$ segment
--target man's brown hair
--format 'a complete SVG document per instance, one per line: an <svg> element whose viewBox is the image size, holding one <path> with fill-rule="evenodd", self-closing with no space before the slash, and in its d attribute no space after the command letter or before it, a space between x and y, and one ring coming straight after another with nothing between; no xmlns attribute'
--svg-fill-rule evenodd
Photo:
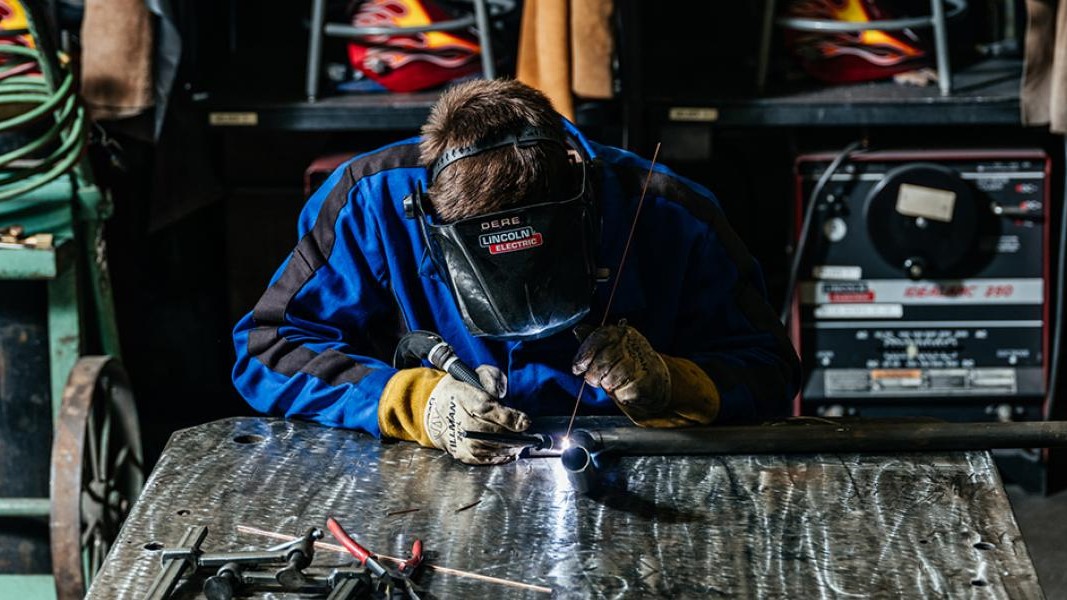
<svg viewBox="0 0 1067 600"><path fill-rule="evenodd" d="M572 185L568 172L568 159L564 148L551 142L541 142L527 147L504 146L455 161L440 172L428 191L436 216L446 222L557 198L563 188ZM420 152L422 162L429 167L447 150L468 146L501 135L516 134L528 127L547 129L563 139L562 119L542 93L514 79L472 80L447 89L434 106L422 132Z"/></svg>

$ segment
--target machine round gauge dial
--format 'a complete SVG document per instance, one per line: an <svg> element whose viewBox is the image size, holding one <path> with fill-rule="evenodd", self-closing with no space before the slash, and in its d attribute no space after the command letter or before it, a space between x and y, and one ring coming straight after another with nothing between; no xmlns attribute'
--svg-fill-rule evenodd
<svg viewBox="0 0 1067 600"><path fill-rule="evenodd" d="M979 243L984 230L991 225L987 207L979 206L976 192L954 170L942 165L927 163L910 163L889 171L871 190L866 199L864 214L869 237L876 250L885 261L912 279L963 276L969 265L980 255Z"/></svg>

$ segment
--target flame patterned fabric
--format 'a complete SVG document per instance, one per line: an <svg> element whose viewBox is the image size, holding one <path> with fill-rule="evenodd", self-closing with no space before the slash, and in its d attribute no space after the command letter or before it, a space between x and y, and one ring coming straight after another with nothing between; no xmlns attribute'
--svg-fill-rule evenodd
<svg viewBox="0 0 1067 600"><path fill-rule="evenodd" d="M873 29L851 32L814 32L787 30L786 44L808 74L817 79L832 83L861 82L888 78L898 73L929 66L929 54L922 39L911 29L890 32ZM874 0L795 0L786 7L787 15L795 18L826 19L847 22L867 22L895 17L882 4Z"/></svg>
<svg viewBox="0 0 1067 600"><path fill-rule="evenodd" d="M23 5L17 0L0 0L0 30L9 31L13 31L28 30L28 19ZM28 33L16 36L0 38L0 44L13 44L26 47L34 47L34 42L31 36Z"/></svg>
<svg viewBox="0 0 1067 600"><path fill-rule="evenodd" d="M365 36L348 43L348 54L351 67L393 92L410 92L431 88L455 79L480 72L479 45L475 36L469 32L464 33L433 31L418 34ZM429 0L366 0L357 7L351 22L356 27L408 27L428 25L454 18L440 6Z"/></svg>
<svg viewBox="0 0 1067 600"><path fill-rule="evenodd" d="M14 31L27 31L29 26L25 9L19 0L0 0L0 30L9 32ZM0 45L13 45L31 48L35 48L35 43L29 32L13 36L0 36ZM0 74L0 80L11 76L20 75L39 75L40 71L35 63L29 62L8 70L4 74ZM10 59L4 55L0 55L0 65L8 63Z"/></svg>

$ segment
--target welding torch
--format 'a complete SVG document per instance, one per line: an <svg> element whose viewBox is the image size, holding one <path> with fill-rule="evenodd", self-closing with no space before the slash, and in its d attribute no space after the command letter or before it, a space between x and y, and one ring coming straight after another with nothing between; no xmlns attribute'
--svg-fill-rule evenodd
<svg viewBox="0 0 1067 600"><path fill-rule="evenodd" d="M398 343L394 355L393 362L394 368L410 368L419 366L422 360L427 360L435 367L450 374L456 379L467 383L481 390L485 391L476 372L460 360L452 347L437 334L422 330L415 330L404 335Z"/></svg>
<svg viewBox="0 0 1067 600"><path fill-rule="evenodd" d="M486 391L476 372L467 365L459 358L454 349L437 334L423 330L415 330L404 335L398 343L394 354L393 363L395 368L409 368L418 366L422 360L427 360L435 367L448 373L456 379L469 384L480 390ZM520 447L530 447L537 450L551 449L554 443L549 435L534 433L494 433L466 430L463 434L469 439L492 442L500 445Z"/></svg>

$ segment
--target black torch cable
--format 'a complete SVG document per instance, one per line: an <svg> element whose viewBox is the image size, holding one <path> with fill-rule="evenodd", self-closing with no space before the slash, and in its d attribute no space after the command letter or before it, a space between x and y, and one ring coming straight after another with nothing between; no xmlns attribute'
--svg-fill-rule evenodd
<svg viewBox="0 0 1067 600"><path fill-rule="evenodd" d="M605 306L600 326L605 326L616 292L635 231L638 220L660 149L660 143L657 143L650 164L631 226L621 258L616 271L609 297ZM576 398L575 404L568 425L564 439L568 439L574 423L584 390L587 385L584 376Z"/></svg>
<svg viewBox="0 0 1067 600"><path fill-rule="evenodd" d="M780 321L788 327L795 287L799 274L815 208L824 188L843 161L864 144L864 140L856 140L844 148L833 160L817 181L809 197L794 253L785 292L785 296L780 315Z"/></svg>
<svg viewBox="0 0 1067 600"><path fill-rule="evenodd" d="M1055 411L1058 396L1059 368L1061 363L1062 351L1062 333L1064 325L1064 302L1065 282L1067 266L1067 136L1064 136L1064 156L1061 164L1064 180L1063 201L1060 205L1060 219L1059 246L1057 254L1057 266L1055 272L1056 280L1056 293L1054 313L1054 325L1047 395L1047 408L1044 419L1053 419L1061 417Z"/></svg>
<svg viewBox="0 0 1067 600"><path fill-rule="evenodd" d="M456 379L467 383L478 389L485 391L476 371L464 363L458 357L454 349L438 335L432 332L423 330L414 330L404 335L398 343L393 358L393 366L398 369L415 367L421 364L422 360L427 360L435 367L450 374Z"/></svg>

